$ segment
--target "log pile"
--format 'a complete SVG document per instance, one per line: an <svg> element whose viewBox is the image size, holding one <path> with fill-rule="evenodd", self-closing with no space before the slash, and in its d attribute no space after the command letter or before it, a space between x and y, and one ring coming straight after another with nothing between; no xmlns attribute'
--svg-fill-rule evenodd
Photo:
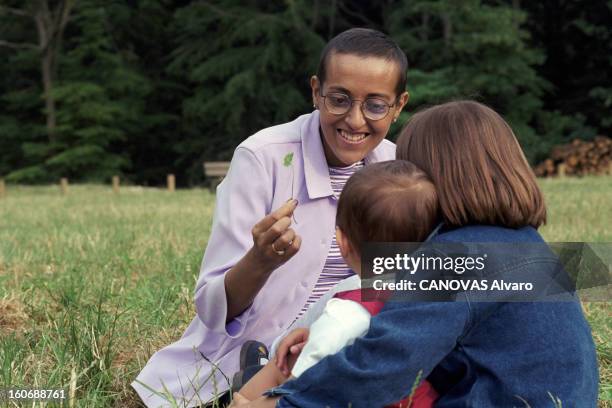
<svg viewBox="0 0 612 408"><path fill-rule="evenodd" d="M568 175L578 175L576 176L611 174L612 170L612 138L601 136L597 136L593 141L587 141L576 139L569 144L557 146L551 150L550 157L543 162L537 165L534 169L536 176L543 177L557 175L561 176Z"/></svg>

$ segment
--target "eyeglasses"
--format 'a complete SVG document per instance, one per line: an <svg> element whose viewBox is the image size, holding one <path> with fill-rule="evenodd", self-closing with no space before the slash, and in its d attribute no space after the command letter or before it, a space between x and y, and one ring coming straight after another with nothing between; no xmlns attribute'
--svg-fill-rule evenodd
<svg viewBox="0 0 612 408"><path fill-rule="evenodd" d="M384 119L388 114L390 110L397 102L390 105L385 101L379 98L368 98L362 101L350 98L347 94L332 92L330 92L325 95L320 94L324 100L324 104L328 112L334 115L343 115L349 112L355 102L360 102L361 104L360 108L365 118L375 121Z"/></svg>

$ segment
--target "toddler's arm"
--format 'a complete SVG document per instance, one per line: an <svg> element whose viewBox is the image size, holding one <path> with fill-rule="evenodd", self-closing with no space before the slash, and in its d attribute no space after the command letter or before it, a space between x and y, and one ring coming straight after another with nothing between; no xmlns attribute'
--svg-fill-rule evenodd
<svg viewBox="0 0 612 408"><path fill-rule="evenodd" d="M308 339L309 333L309 329L305 328L298 328L293 330L283 338L278 347L275 354L276 358L276 365L284 375L289 376L290 374L296 359L301 352ZM292 359L291 366L287 366L290 359Z"/></svg>
<svg viewBox="0 0 612 408"><path fill-rule="evenodd" d="M256 399L261 396L264 391L282 384L288 379L288 376L284 375L276 365L276 360L272 359L253 376L239 391L238 406L244 398L248 401Z"/></svg>
<svg viewBox="0 0 612 408"><path fill-rule="evenodd" d="M311 326L310 333L306 332L308 340L299 355L290 353L286 355L288 367L293 376L297 377L304 371L329 354L334 354L348 344L352 344L355 339L365 334L369 328L370 316L367 310L357 303L349 300L331 299L327 304L322 314ZM240 389L238 399L255 400L265 391L284 383L290 376L279 369L276 357L271 360ZM299 328L291 333L301 333ZM238 401L234 406L241 405Z"/></svg>
<svg viewBox="0 0 612 408"><path fill-rule="evenodd" d="M309 368L328 355L336 353L346 346L353 343L356 338L364 335L368 330L371 316L363 306L353 301L334 298L329 300L322 315L311 325L309 337L296 362L291 372L293 376L298 377Z"/></svg>

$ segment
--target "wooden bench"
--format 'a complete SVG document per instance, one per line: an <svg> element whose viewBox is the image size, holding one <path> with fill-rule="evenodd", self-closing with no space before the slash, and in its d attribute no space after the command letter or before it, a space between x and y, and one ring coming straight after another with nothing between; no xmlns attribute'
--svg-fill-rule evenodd
<svg viewBox="0 0 612 408"><path fill-rule="evenodd" d="M203 165L204 173L206 178L209 183L209 189L214 192L216 188L226 175L229 169L230 162L204 162Z"/></svg>

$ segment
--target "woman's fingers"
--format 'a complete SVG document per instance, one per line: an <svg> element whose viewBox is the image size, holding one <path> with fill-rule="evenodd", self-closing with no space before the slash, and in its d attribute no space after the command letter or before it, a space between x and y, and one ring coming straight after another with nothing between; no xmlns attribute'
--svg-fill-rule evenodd
<svg viewBox="0 0 612 408"><path fill-rule="evenodd" d="M292 229L288 229L272 242L277 250L287 250L291 244L292 244L296 236L296 232Z"/></svg>
<svg viewBox="0 0 612 408"><path fill-rule="evenodd" d="M292 239L288 245L284 250L285 254L284 255L284 259L287 260L289 259L298 252L301 245L301 237L295 234L294 230L290 230L293 234L294 238Z"/></svg>
<svg viewBox="0 0 612 408"><path fill-rule="evenodd" d="M292 216L293 212L297 206L298 201L294 199L287 202L280 207L274 211L267 215L256 224L253 228L252 232L253 236L262 234L272 227L276 222L285 217L289 218Z"/></svg>
<svg viewBox="0 0 612 408"><path fill-rule="evenodd" d="M278 220L265 231L260 234L256 237L253 237L256 239L255 243L260 246L264 247L273 243L285 233L289 228L291 224L291 219L285 216Z"/></svg>
<svg viewBox="0 0 612 408"><path fill-rule="evenodd" d="M265 217L253 227L252 232L254 244L253 248L258 258L273 267L277 266L291 258L299 249L301 244L301 240L294 230L290 228L292 214L297 204L297 200L291 200L270 214Z"/></svg>

